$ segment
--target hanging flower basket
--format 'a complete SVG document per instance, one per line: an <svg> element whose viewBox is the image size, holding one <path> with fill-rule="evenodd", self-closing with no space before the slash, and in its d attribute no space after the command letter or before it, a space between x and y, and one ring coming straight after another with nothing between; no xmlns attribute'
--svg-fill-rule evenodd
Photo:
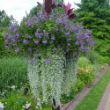
<svg viewBox="0 0 110 110"><path fill-rule="evenodd" d="M59 5L60 7L55 6L56 8L52 10L53 5L56 5L52 1L48 8L47 7L46 3L45 5L43 13L38 13L37 15L30 18L24 23L23 23L19 26L16 24L12 24L9 29L8 33L4 34L5 47L7 48L11 47L11 48L15 49L16 54L20 53L24 53L25 55L29 57L28 71L28 75L31 88L34 96L37 102L37 107L41 108L41 104L48 103L48 101L52 101L53 105L53 110L58 110L55 108L59 108L60 102L61 94L65 92L65 93L68 92L76 79L76 68L78 57L80 53L81 52L85 52L87 51L89 47L93 45L93 42L91 37L91 33L89 30L82 28L84 27L80 24L74 23L72 19L76 16L72 13L72 9L70 8L71 4L65 5ZM64 12L63 10L64 7Z"/></svg>

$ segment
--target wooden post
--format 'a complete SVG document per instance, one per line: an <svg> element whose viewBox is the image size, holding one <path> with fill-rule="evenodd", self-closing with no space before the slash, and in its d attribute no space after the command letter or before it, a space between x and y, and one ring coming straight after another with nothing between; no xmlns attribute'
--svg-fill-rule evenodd
<svg viewBox="0 0 110 110"><path fill-rule="evenodd" d="M53 99L52 106L52 110L61 110L60 107L60 105L56 105L56 102L54 98Z"/></svg>

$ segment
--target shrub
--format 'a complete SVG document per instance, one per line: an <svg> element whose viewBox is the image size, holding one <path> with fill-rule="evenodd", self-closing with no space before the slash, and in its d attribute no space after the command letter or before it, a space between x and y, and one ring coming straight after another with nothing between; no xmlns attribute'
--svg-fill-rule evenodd
<svg viewBox="0 0 110 110"><path fill-rule="evenodd" d="M89 85L91 84L95 76L94 71L95 73L94 69L95 70L93 66L89 60L87 58L81 57L78 62L78 71L77 78L84 82L84 84Z"/></svg>
<svg viewBox="0 0 110 110"><path fill-rule="evenodd" d="M8 89L12 86L15 85L13 86L17 86L17 88L20 88L27 80L26 71L27 73L27 68L26 61L22 61L18 58L4 58L0 59L0 91L3 92L3 90L7 90Z"/></svg>
<svg viewBox="0 0 110 110"><path fill-rule="evenodd" d="M33 99L31 95L25 96L23 95L21 91L12 91L14 92L10 92L5 99L2 100L3 104L4 102L5 110L24 110L23 107L24 106L27 104L31 104L30 108L32 109L30 110L37 110L34 108L36 108L34 100L31 99Z"/></svg>

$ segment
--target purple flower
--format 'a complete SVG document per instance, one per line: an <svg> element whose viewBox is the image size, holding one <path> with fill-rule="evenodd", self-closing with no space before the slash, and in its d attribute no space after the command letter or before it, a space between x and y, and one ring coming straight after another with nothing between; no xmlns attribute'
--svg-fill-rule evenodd
<svg viewBox="0 0 110 110"><path fill-rule="evenodd" d="M18 32L14 35L17 37L19 37L20 34Z"/></svg>
<svg viewBox="0 0 110 110"><path fill-rule="evenodd" d="M79 41L76 41L75 44L78 45L80 44Z"/></svg>
<svg viewBox="0 0 110 110"><path fill-rule="evenodd" d="M82 33L80 32L79 31L76 35L76 39L80 40L82 37Z"/></svg>
<svg viewBox="0 0 110 110"><path fill-rule="evenodd" d="M13 43L17 42L16 41L13 37L11 41L13 42L11 43Z"/></svg>
<svg viewBox="0 0 110 110"><path fill-rule="evenodd" d="M15 33L17 30L17 25L16 24L12 24L10 27L10 31Z"/></svg>
<svg viewBox="0 0 110 110"><path fill-rule="evenodd" d="M70 34L70 32L66 32L65 35L65 36L69 36Z"/></svg>
<svg viewBox="0 0 110 110"><path fill-rule="evenodd" d="M44 62L44 64L48 65L49 63L50 65L50 60L49 59L45 59Z"/></svg>
<svg viewBox="0 0 110 110"><path fill-rule="evenodd" d="M31 64L33 64L33 59L34 58L30 57L29 62Z"/></svg>
<svg viewBox="0 0 110 110"><path fill-rule="evenodd" d="M36 39L37 38L41 38L40 34L37 32L35 34Z"/></svg>
<svg viewBox="0 0 110 110"><path fill-rule="evenodd" d="M9 42L6 38L5 43L5 44L9 44L7 43Z"/></svg>
<svg viewBox="0 0 110 110"><path fill-rule="evenodd" d="M38 40L34 40L35 45L38 45L39 43L39 41Z"/></svg>
<svg viewBox="0 0 110 110"><path fill-rule="evenodd" d="M23 44L27 45L28 44L28 40L24 39L23 42Z"/></svg>
<svg viewBox="0 0 110 110"><path fill-rule="evenodd" d="M93 40L89 39L86 40L89 46L93 46L94 44Z"/></svg>
<svg viewBox="0 0 110 110"><path fill-rule="evenodd" d="M46 31L45 33L45 29L43 34L44 36L44 37L48 38L49 35Z"/></svg>
<svg viewBox="0 0 110 110"><path fill-rule="evenodd" d="M84 35L84 39L88 39L90 37L86 32Z"/></svg>
<svg viewBox="0 0 110 110"><path fill-rule="evenodd" d="M62 19L60 18L59 17L56 21L57 24L62 24Z"/></svg>
<svg viewBox="0 0 110 110"><path fill-rule="evenodd" d="M8 45L5 45L6 50L8 47Z"/></svg>
<svg viewBox="0 0 110 110"><path fill-rule="evenodd" d="M42 40L43 45L44 44L47 44L47 40Z"/></svg>

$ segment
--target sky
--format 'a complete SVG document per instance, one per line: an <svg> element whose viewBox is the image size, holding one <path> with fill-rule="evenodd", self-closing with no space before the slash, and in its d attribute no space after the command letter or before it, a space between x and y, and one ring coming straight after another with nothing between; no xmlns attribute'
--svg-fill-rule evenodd
<svg viewBox="0 0 110 110"><path fill-rule="evenodd" d="M0 10L5 10L6 12L9 16L12 15L13 15L14 18L19 22L22 20L23 16L27 15L25 14L28 13L29 13L30 9L32 9L35 5L36 7L37 2L41 2L42 4L43 0L0 0ZM78 8L73 4L76 3L80 3L80 0L64 0L66 4L67 3L70 2L71 3L73 8Z"/></svg>

